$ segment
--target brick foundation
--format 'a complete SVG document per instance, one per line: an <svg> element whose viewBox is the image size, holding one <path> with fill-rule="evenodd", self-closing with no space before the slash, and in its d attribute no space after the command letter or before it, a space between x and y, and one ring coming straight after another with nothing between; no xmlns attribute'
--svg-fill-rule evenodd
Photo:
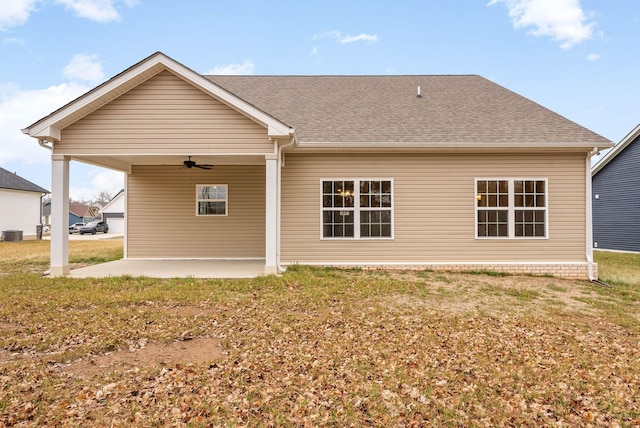
<svg viewBox="0 0 640 428"><path fill-rule="evenodd" d="M588 280L588 265L585 261L584 263L472 263L450 264L414 264L400 265L392 264L388 265L384 264L375 265L369 264L343 266L335 266L345 268L357 268L367 270L384 270L388 269L401 270L428 270L446 272L474 272L485 271L506 273L516 275L551 276L568 279L577 279ZM598 268L597 263L592 263L592 269L593 275L597 280Z"/></svg>

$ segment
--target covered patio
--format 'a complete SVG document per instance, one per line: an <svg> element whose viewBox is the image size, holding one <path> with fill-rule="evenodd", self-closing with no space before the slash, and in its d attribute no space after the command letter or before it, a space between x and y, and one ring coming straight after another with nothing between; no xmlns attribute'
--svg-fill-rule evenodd
<svg viewBox="0 0 640 428"><path fill-rule="evenodd" d="M250 277L278 272L280 179L283 147L295 143L295 130L190 69L160 53L156 53L23 130L25 134L37 139L40 145L52 151L51 276L95 276L140 275L159 277ZM125 172L124 261L71 271L69 261L69 236L67 232L69 189L69 165L72 160ZM246 270L227 260L244 260L238 263L260 264L260 271Z"/></svg>
<svg viewBox="0 0 640 428"><path fill-rule="evenodd" d="M101 278L123 276L159 278L223 278L227 279L234 278L253 278L264 275L264 259L247 260L155 260L124 259L113 261L71 270L68 277L75 278Z"/></svg>

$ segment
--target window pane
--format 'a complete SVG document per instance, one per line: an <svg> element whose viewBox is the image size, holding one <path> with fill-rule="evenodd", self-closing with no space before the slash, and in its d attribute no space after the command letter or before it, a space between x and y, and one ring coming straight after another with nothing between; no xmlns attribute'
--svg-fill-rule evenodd
<svg viewBox="0 0 640 428"><path fill-rule="evenodd" d="M545 237L545 210L532 210L515 210L515 224L516 236L521 237Z"/></svg>
<svg viewBox="0 0 640 428"><path fill-rule="evenodd" d="M543 195L537 195L536 198L536 207L545 207L545 196Z"/></svg>
<svg viewBox="0 0 640 428"><path fill-rule="evenodd" d="M500 181L499 182L499 192L502 193L508 193L508 181L504 180Z"/></svg>
<svg viewBox="0 0 640 428"><path fill-rule="evenodd" d="M514 192L515 194L519 194L523 193L523 181L519 180L515 180L514 183Z"/></svg>
<svg viewBox="0 0 640 428"><path fill-rule="evenodd" d="M541 181L536 181L536 193L545 193L545 181L539 180Z"/></svg>
<svg viewBox="0 0 640 428"><path fill-rule="evenodd" d="M380 212L381 214L381 222L390 224L391 222L391 211L387 210L385 210Z"/></svg>
<svg viewBox="0 0 640 428"><path fill-rule="evenodd" d="M332 192L333 186L333 182L329 181L323 181L323 193L326 194L331 194Z"/></svg>
<svg viewBox="0 0 640 428"><path fill-rule="evenodd" d="M360 184L360 192L361 194L365 194L370 192L369 190L370 186L369 185L369 181L361 181Z"/></svg>
<svg viewBox="0 0 640 428"><path fill-rule="evenodd" d="M198 202L198 211L199 215L223 215L227 212L225 212L226 202Z"/></svg>
<svg viewBox="0 0 640 428"><path fill-rule="evenodd" d="M508 236L508 210L479 210L477 215L478 217L478 237L497 237Z"/></svg>
<svg viewBox="0 0 640 428"><path fill-rule="evenodd" d="M323 195L323 207L332 207L332 199L331 195Z"/></svg>
<svg viewBox="0 0 640 428"><path fill-rule="evenodd" d="M368 207L370 206L369 201L369 197L366 195L361 195L360 198L360 207Z"/></svg>
<svg viewBox="0 0 640 428"><path fill-rule="evenodd" d="M534 236L533 233L533 224L525 224L525 236Z"/></svg>
<svg viewBox="0 0 640 428"><path fill-rule="evenodd" d="M523 205L524 199L522 195L520 194L516 194L514 198L514 205L517 207L522 207Z"/></svg>
<svg viewBox="0 0 640 428"><path fill-rule="evenodd" d="M345 237L354 237L354 225L352 224L346 224L345 227Z"/></svg>
<svg viewBox="0 0 640 428"><path fill-rule="evenodd" d="M323 237L353 237L353 229L354 215L353 211L345 210L332 210L323 212Z"/></svg>
<svg viewBox="0 0 640 428"><path fill-rule="evenodd" d="M383 181L382 184L382 192L385 194L390 194L391 192L391 181Z"/></svg>
<svg viewBox="0 0 640 428"><path fill-rule="evenodd" d="M391 237L391 225L386 223L383 223L381 226L381 236L386 237Z"/></svg>

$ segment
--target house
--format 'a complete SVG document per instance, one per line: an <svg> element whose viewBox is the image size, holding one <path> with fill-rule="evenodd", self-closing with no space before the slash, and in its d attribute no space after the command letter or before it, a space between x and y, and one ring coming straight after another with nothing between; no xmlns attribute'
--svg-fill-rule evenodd
<svg viewBox="0 0 640 428"><path fill-rule="evenodd" d="M266 274L279 272L289 264L447 269L484 269L588 278L597 275L591 251L590 157L599 150L613 145L606 139L517 94L479 76L203 76L158 51L22 131L52 150L53 192L53 222L63 224L67 217L67 200L69 188L69 160L85 162L125 172L126 231L124 253L125 259L261 259ZM54 224L51 248L51 275L68 274L68 239Z"/></svg>
<svg viewBox="0 0 640 428"><path fill-rule="evenodd" d="M41 215L42 197L50 192L49 191L5 169L0 168L0 231L21 231L23 239L33 239L38 237L38 228L41 227Z"/></svg>
<svg viewBox="0 0 640 428"><path fill-rule="evenodd" d="M102 217L102 221L104 221L108 224L110 233L124 233L125 229L125 196L124 189L122 189L107 203L105 205L100 211Z"/></svg>
<svg viewBox="0 0 640 428"><path fill-rule="evenodd" d="M69 225L80 222L85 223L100 219L100 212L101 206L93 204L88 204L80 202L69 201Z"/></svg>
<svg viewBox="0 0 640 428"><path fill-rule="evenodd" d="M640 252L640 124L594 165L592 169L593 215L593 233L594 247L602 249L636 252Z"/></svg>
<svg viewBox="0 0 640 428"><path fill-rule="evenodd" d="M69 201L68 218L68 226L77 223L87 223L91 221L100 219L100 212L101 206L97 206L93 204L89 205L81 202ZM51 201L48 201L43 204L43 224L50 225L51 223Z"/></svg>

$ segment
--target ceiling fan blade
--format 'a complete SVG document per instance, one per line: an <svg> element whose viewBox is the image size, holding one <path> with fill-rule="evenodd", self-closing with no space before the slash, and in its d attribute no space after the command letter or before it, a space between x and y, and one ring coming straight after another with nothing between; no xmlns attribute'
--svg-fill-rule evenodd
<svg viewBox="0 0 640 428"><path fill-rule="evenodd" d="M199 165L195 164L197 165L193 165L197 168L208 170L210 170L212 167L212 165Z"/></svg>

